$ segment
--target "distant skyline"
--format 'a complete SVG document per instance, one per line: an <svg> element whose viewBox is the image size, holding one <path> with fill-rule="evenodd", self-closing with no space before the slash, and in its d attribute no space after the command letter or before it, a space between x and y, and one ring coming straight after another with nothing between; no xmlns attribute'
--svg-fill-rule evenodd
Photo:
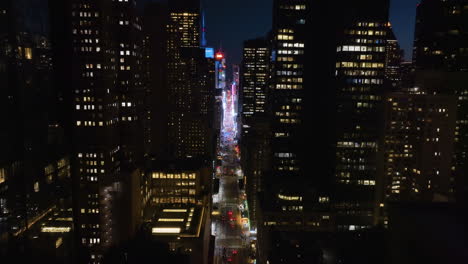
<svg viewBox="0 0 468 264"><path fill-rule="evenodd" d="M265 36L271 28L272 22L272 6L273 0L237 0L233 1L227 0L202 0L202 4L204 8L206 17L208 45L217 48L222 48L226 53L228 65L240 63L242 56L242 48L244 40ZM391 0L390 16L390 20L401 47L405 52L405 60L411 60L415 20L416 7L420 0ZM146 2L153 1L160 2L166 0L141 0Z"/></svg>
<svg viewBox="0 0 468 264"><path fill-rule="evenodd" d="M267 32L271 29L272 19L272 0L241 0L231 1L209 0L203 0L205 9L208 35L208 41L211 46L217 47L221 46L227 54L228 64L236 64L240 63L242 55L242 45L243 41L254 38L265 36ZM420 0L391 0L390 21L401 46L405 53L405 60L411 60L415 20L416 7Z"/></svg>
<svg viewBox="0 0 468 264"><path fill-rule="evenodd" d="M405 52L405 60L409 62L412 58L412 54L414 35L414 29L416 17L416 8L420 0L391 0L390 17L390 21L394 30L396 36L399 42L401 47Z"/></svg>

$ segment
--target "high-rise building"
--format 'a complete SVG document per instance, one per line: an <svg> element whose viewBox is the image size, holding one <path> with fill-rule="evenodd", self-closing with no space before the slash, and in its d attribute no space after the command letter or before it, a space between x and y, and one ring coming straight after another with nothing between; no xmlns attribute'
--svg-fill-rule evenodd
<svg viewBox="0 0 468 264"><path fill-rule="evenodd" d="M241 75L240 103L242 120L242 132L243 136L247 136L249 129L253 125L256 116L264 116L266 113L267 102L266 101L266 96L268 87L269 71L270 57L269 44L267 39L259 39L244 41Z"/></svg>
<svg viewBox="0 0 468 264"><path fill-rule="evenodd" d="M215 100L214 111L214 125L213 125L216 138L214 141L217 144L214 146L219 146L221 138L221 127L223 116L223 105L222 101L224 92L226 87L226 62L225 53L220 50L214 53L214 49L209 51L214 54L206 54L208 55L212 55L215 61L215 87L214 96Z"/></svg>
<svg viewBox="0 0 468 264"><path fill-rule="evenodd" d="M167 77L167 58L166 53L167 35L168 33L166 28L168 23L169 15L167 5L156 3L149 3L145 5L143 21L143 30L145 37L144 56L146 67L146 94L146 98L148 107L146 120L149 124L147 126L148 146L148 152L150 157L163 157L167 155L168 117L168 110Z"/></svg>
<svg viewBox="0 0 468 264"><path fill-rule="evenodd" d="M383 97L386 87L386 50L389 38L394 40L388 21L388 1L353 1L348 4L351 10L356 11L347 13L339 42L337 46L336 71L337 113L336 162L335 178L336 186L333 199L336 212L337 227L346 230L353 230L372 227L374 223L374 211L377 207L375 194L378 168L378 144L381 133L380 125L381 121Z"/></svg>
<svg viewBox="0 0 468 264"><path fill-rule="evenodd" d="M120 103L119 108L119 126L121 154L121 164L132 167L143 162L143 147L144 117L143 113L146 107L144 102L145 88L143 81L144 74L143 67L143 48L142 21L138 15L135 1L121 2L123 3L115 3L112 7L112 14L115 20L112 24L111 32L116 32L112 36L112 44L115 49L117 78L116 79L116 90Z"/></svg>
<svg viewBox="0 0 468 264"><path fill-rule="evenodd" d="M106 249L130 238L138 225L136 218L141 212L137 212L140 173L136 166L141 162L143 153L143 131L141 123L142 95L142 43L139 35L141 30L140 22L136 14L136 1L93 2L73 0L61 10L65 15L57 11L56 16L70 16L69 32L65 32L65 36L71 35L70 43L60 43L71 46L70 59L75 62L71 65L71 76L65 76L71 84L70 101L72 127L71 131L72 153L72 171L74 194L74 220L77 242L81 247L82 256L88 250L90 262L99 262Z"/></svg>
<svg viewBox="0 0 468 264"><path fill-rule="evenodd" d="M69 206L70 187L69 160L64 142L63 125L58 119L60 109L54 107L59 104L59 95L52 85L53 69L47 3L43 1L7 1L0 3L0 67L0 80L2 87L0 94L0 116L4 121L0 126L0 200L0 243L10 242L10 249L23 253L25 244L32 241L32 231L37 223L64 207Z"/></svg>
<svg viewBox="0 0 468 264"><path fill-rule="evenodd" d="M401 88L402 77L401 72L401 65L403 56L403 52L400 48L398 41L392 29L389 29L387 39L386 53L385 72L385 76L388 81L390 81L390 84L393 90L397 90Z"/></svg>
<svg viewBox="0 0 468 264"><path fill-rule="evenodd" d="M415 86L429 93L433 93L454 95L458 98L457 107L457 125L456 129L454 171L457 188L457 200L468 200L468 184L465 176L468 170L468 163L466 162L468 145L468 101L466 84L468 80L468 55L466 51L468 47L467 29L468 25L468 0L453 0L447 1L439 0L433 1L423 0L418 6L417 11L413 60L415 68Z"/></svg>
<svg viewBox="0 0 468 264"><path fill-rule="evenodd" d="M411 93L394 93L387 95L385 101L384 136L382 144L384 164L383 169L384 201L414 202L453 201L454 197L454 182L452 176L452 163L455 132L456 108L456 100L455 96L439 95L429 95L419 92Z"/></svg>
<svg viewBox="0 0 468 264"><path fill-rule="evenodd" d="M303 154L301 146L303 140L301 136L303 127L302 114L304 88L304 69L305 59L304 54L306 38L306 16L308 9L307 1L279 1L274 1L273 30L272 36L273 42L272 58L273 60L271 84L269 98L269 107L271 107L271 154L271 171L265 184L265 193L262 204L262 212L264 216L264 222L279 222L284 223L288 226L294 226L298 227L303 225L302 220L298 222L296 218L301 215L304 208L304 197L307 192L306 178L302 170ZM279 221L281 217L287 218Z"/></svg>
<svg viewBox="0 0 468 264"><path fill-rule="evenodd" d="M428 69L439 70L443 69L447 71L468 71L468 56L466 52L468 37L466 33L468 22L467 18L468 14L467 7L468 1L464 0L450 0L446 1L442 0L424 0L417 6L417 11L413 59L417 69L430 70Z"/></svg>
<svg viewBox="0 0 468 264"><path fill-rule="evenodd" d="M215 81L215 85L216 89L220 89L223 90L225 89L227 84L226 81L226 67L227 69L225 54L221 50L215 53L215 69L216 67L215 74L216 74Z"/></svg>
<svg viewBox="0 0 468 264"><path fill-rule="evenodd" d="M400 86L402 89L406 89L414 87L414 83L415 79L414 76L415 72L414 65L412 62L404 61L406 62L401 62L400 67L400 73L401 79Z"/></svg>
<svg viewBox="0 0 468 264"><path fill-rule="evenodd" d="M264 145L258 149L269 153L263 157L261 152L253 153L252 159L262 158L267 165L259 185L259 207L257 217L259 232L259 247L268 247L268 231L274 229L286 232L295 230L310 231L321 231L333 229L333 217L329 209L331 200L329 190L334 168L334 133L329 132L335 130L334 121L335 102L334 83L334 59L336 51L336 21L331 17L340 18L331 11L337 9L323 2L297 1L285 1L279 0L274 2L273 29L270 35L271 45L269 89L267 95L267 104L268 122L267 126L262 125L255 135L269 131L267 141L260 137L258 143ZM308 36L308 32L321 32L324 42L314 41ZM264 165L258 163L258 168ZM334 15L329 17L325 13Z"/></svg>
<svg viewBox="0 0 468 264"><path fill-rule="evenodd" d="M246 176L246 190L248 198L251 223L252 228L257 226L258 194L261 190L261 183L265 173L268 169L268 145L269 133L267 117L267 95L270 63L270 51L269 42L265 39L260 38L244 42L242 65L241 63L239 106L241 117L241 147L242 165L243 171Z"/></svg>
<svg viewBox="0 0 468 264"><path fill-rule="evenodd" d="M200 10L198 1L170 1L169 6L169 21L167 27L168 36L166 45L167 61L168 123L168 155L174 159L197 158L204 158L209 161L214 152L212 134L214 68L214 62L212 58L207 58L205 48L200 48Z"/></svg>
<svg viewBox="0 0 468 264"><path fill-rule="evenodd" d="M210 166L202 167L192 160L181 160L176 162L164 161L154 162L151 171L151 182L150 186L153 190L152 203L156 205L167 205L180 204L184 205L191 204L205 204L203 199L207 199L210 188Z"/></svg>
<svg viewBox="0 0 468 264"><path fill-rule="evenodd" d="M236 84L237 85L241 84L240 83L240 69L239 65L235 64L233 65L232 66L232 70L233 78L232 82Z"/></svg>

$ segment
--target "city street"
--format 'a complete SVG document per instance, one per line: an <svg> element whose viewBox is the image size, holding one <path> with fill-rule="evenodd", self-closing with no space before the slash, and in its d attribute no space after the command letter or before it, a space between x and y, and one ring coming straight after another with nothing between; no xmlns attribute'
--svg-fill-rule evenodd
<svg viewBox="0 0 468 264"><path fill-rule="evenodd" d="M216 236L215 249L215 255L214 264L222 264L235 263L240 264L255 263L250 258L250 252L249 225L244 223L248 220L242 218L242 212L245 208L243 205L245 194L239 188L239 175L242 175L240 165L240 157L236 150L237 146L237 128L235 108L235 101L230 90L226 90L223 96L223 114L221 144L218 148L218 154L222 157L219 192L214 201L214 207L218 208L219 214L214 220L214 232Z"/></svg>

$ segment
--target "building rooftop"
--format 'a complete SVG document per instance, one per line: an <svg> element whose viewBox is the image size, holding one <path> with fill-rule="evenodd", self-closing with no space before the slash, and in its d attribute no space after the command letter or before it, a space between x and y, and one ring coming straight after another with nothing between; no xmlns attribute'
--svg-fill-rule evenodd
<svg viewBox="0 0 468 264"><path fill-rule="evenodd" d="M154 236L177 237L199 237L200 235L204 217L206 213L204 207L199 205L188 205L184 207L166 205L168 206L161 206L155 214L151 224L151 231Z"/></svg>

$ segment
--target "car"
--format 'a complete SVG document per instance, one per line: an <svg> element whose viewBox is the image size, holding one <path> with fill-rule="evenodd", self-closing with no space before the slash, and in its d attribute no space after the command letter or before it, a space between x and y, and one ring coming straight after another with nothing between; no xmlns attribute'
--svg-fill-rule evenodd
<svg viewBox="0 0 468 264"><path fill-rule="evenodd" d="M235 218L232 210L230 210L227 212L227 216L229 217L229 220L233 221Z"/></svg>

